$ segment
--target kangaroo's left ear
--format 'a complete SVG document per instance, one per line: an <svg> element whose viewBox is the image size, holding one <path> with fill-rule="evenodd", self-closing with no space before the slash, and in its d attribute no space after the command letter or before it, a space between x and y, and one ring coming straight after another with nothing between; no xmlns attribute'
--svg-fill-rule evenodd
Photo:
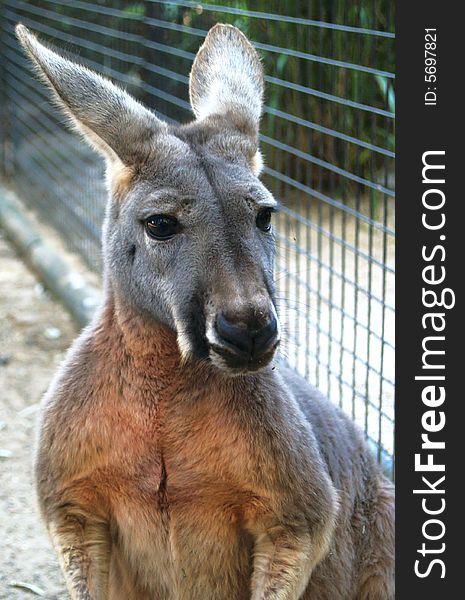
<svg viewBox="0 0 465 600"><path fill-rule="evenodd" d="M258 137L259 123L263 105L264 81L263 70L259 56L244 34L237 28L229 25L217 24L210 30L194 61L190 76L190 101L197 119L203 119L216 115L228 118L233 126L255 143L255 153L258 148Z"/></svg>

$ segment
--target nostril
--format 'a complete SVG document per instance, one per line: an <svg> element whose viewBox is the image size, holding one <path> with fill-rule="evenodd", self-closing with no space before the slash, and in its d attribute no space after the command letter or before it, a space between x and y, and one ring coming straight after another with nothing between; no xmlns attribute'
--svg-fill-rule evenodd
<svg viewBox="0 0 465 600"><path fill-rule="evenodd" d="M275 342L278 332L278 323L276 318L274 314L271 314L270 320L267 325L263 327L255 333L254 346L255 352L258 353L265 351L271 344Z"/></svg>
<svg viewBox="0 0 465 600"><path fill-rule="evenodd" d="M245 326L238 325L233 323L226 318L221 312L216 319L216 330L219 335L225 342L234 347L241 352L247 353L251 353L253 346L253 339Z"/></svg>

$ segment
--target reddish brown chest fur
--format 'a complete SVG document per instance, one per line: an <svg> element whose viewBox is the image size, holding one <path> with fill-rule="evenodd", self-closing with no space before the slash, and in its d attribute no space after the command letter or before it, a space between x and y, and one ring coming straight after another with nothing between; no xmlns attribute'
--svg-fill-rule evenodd
<svg viewBox="0 0 465 600"><path fill-rule="evenodd" d="M170 351L173 340L169 334L161 330L157 356L134 336L129 357L122 345L114 346L113 351L119 353L115 362L97 360L99 379L98 395L94 390L92 401L75 407L73 413L65 416L74 423L66 442L67 448L74 447L80 458L66 465L66 485L79 504L88 504L91 512L100 514L111 522L113 551L112 578L115 595L123 587L136 589L138 600L146 593L151 597L189 599L215 597L215 590L227 588L227 597L248 598L251 569L252 542L245 526L256 511L266 510L266 499L261 497L249 474L257 470L249 459L250 451L240 428L227 408L224 393L204 380L201 393L185 386L177 353ZM100 347L98 339L92 350L105 357L109 338ZM131 598L126 590L124 598Z"/></svg>

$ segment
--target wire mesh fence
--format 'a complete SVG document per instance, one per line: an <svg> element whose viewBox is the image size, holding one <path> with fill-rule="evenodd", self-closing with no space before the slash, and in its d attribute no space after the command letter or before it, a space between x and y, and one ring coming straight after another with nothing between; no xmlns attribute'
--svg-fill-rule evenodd
<svg viewBox="0 0 465 600"><path fill-rule="evenodd" d="M1 172L23 198L63 235L70 247L79 252L93 269L100 269L100 230L106 193L103 184L103 163L73 135L66 131L43 86L32 77L13 35L14 24L19 21L78 57L80 62L109 76L168 121L184 122L193 118L188 101L188 73L193 58L208 29L216 22L228 22L240 27L254 43L263 58L267 84L266 104L262 124L261 145L266 161L263 179L283 205L276 222L277 247L276 276L280 314L284 330L283 357L361 424L386 469L392 473L394 392L394 24L393 0L316 0L312 2L267 0L217 0L218 4L172 0L97 1L77 0L0 1L0 148Z"/></svg>

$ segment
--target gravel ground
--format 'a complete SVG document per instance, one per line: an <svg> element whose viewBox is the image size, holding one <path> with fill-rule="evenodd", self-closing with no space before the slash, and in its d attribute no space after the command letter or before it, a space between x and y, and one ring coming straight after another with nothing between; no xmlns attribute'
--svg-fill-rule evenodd
<svg viewBox="0 0 465 600"><path fill-rule="evenodd" d="M63 600L67 598L58 565L36 508L31 475L32 452L38 403L67 348L77 333L76 327L63 307L49 296L2 236L0 231L0 558L0 599L24 600L42 597L48 600Z"/></svg>

